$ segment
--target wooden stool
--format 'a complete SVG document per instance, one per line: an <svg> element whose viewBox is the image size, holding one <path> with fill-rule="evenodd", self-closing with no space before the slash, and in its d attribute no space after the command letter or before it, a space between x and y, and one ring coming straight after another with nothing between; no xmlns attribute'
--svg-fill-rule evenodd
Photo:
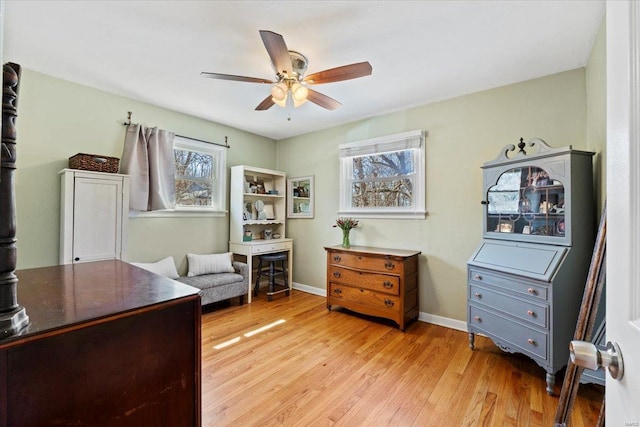
<svg viewBox="0 0 640 427"><path fill-rule="evenodd" d="M261 277L263 274L268 276L269 284L267 295L269 301L272 301L273 295L284 292L288 296L290 293L288 281L288 269L287 271L288 257L287 252L281 252L283 253L268 254L259 256L259 261L256 281L253 293L255 297L258 293ZM277 275L283 277L283 284L277 283L275 279ZM278 261L280 264L279 268L277 265ZM276 287L281 287L282 289L276 289Z"/></svg>

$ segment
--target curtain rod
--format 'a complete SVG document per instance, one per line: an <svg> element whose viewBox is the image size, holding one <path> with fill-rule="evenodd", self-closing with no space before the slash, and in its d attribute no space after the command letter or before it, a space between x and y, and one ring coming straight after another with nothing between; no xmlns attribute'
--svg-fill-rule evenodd
<svg viewBox="0 0 640 427"><path fill-rule="evenodd" d="M226 135L224 144L199 139L181 135L177 134L174 135L176 136L191 140L205 143L215 145L222 146L227 148L231 148L228 144L228 138ZM132 124L131 117L132 119L132 113L133 112L129 111L127 121L121 124L127 126Z"/></svg>

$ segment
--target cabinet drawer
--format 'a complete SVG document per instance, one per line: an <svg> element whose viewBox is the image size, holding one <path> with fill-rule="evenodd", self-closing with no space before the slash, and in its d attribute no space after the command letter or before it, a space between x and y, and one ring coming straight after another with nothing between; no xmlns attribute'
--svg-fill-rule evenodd
<svg viewBox="0 0 640 427"><path fill-rule="evenodd" d="M468 268L468 278L470 282L490 285L519 294L547 301L548 297L548 286L518 279L514 277L472 267Z"/></svg>
<svg viewBox="0 0 640 427"><path fill-rule="evenodd" d="M547 351L547 334L529 327L520 324L475 306L471 305L469 308L469 323L471 327L471 333L475 330L485 333L499 340L505 340L501 345L514 347L503 349L514 352L516 351L542 358L546 360L548 356Z"/></svg>
<svg viewBox="0 0 640 427"><path fill-rule="evenodd" d="M399 276L394 276L367 272L334 266L332 265L329 270L329 280L336 282L345 283L355 287L359 287L363 288L395 295L399 295Z"/></svg>
<svg viewBox="0 0 640 427"><path fill-rule="evenodd" d="M330 257L330 264L372 271L377 271L385 273L398 273L402 271L402 261L395 260L390 257L381 256L379 257L340 252L331 252Z"/></svg>
<svg viewBox="0 0 640 427"><path fill-rule="evenodd" d="M481 304L491 307L491 309L501 311L546 329L548 328L548 306L534 304L530 301L523 300L500 292L496 292L476 285L469 285L469 300ZM528 300L534 300L534 298L529 297Z"/></svg>
<svg viewBox="0 0 640 427"><path fill-rule="evenodd" d="M399 297L387 294L380 293L361 288L355 288L334 283L330 283L330 287L329 292L331 297L348 301L364 306L368 306L377 310L386 310L392 312L398 312L401 307L401 301Z"/></svg>
<svg viewBox="0 0 640 427"><path fill-rule="evenodd" d="M268 243L252 244L252 253L255 254L283 251L289 250L291 248L291 244L288 242L282 242L278 243L274 242L275 243Z"/></svg>

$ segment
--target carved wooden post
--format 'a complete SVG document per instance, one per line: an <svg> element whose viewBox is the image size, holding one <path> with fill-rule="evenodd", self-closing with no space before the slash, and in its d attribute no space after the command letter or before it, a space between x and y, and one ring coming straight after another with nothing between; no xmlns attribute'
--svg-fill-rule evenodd
<svg viewBox="0 0 640 427"><path fill-rule="evenodd" d="M18 279L14 273L16 266L16 228L14 183L13 179L16 166L16 136L15 119L17 115L17 100L21 68L18 64L8 63L3 66L2 126L1 145L0 206L0 338L15 334L28 325L29 319L24 308L18 305L17 298L17 285Z"/></svg>

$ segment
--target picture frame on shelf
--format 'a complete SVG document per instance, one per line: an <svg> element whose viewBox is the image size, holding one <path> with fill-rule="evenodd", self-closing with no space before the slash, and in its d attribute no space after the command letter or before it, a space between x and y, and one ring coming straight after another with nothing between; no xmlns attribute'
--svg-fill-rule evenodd
<svg viewBox="0 0 640 427"><path fill-rule="evenodd" d="M254 219L253 217L252 210L252 203L245 203L245 208L243 212L243 220L248 221Z"/></svg>
<svg viewBox="0 0 640 427"><path fill-rule="evenodd" d="M314 179L313 175L299 177L289 178L287 182L287 218L314 218L314 198L315 194Z"/></svg>
<svg viewBox="0 0 640 427"><path fill-rule="evenodd" d="M274 220L275 218L275 216L274 205L270 203L266 203L264 206L264 212L267 220Z"/></svg>
<svg viewBox="0 0 640 427"><path fill-rule="evenodd" d="M513 222L511 221L500 221L497 226L496 231L502 233L511 233L514 231L513 228Z"/></svg>

